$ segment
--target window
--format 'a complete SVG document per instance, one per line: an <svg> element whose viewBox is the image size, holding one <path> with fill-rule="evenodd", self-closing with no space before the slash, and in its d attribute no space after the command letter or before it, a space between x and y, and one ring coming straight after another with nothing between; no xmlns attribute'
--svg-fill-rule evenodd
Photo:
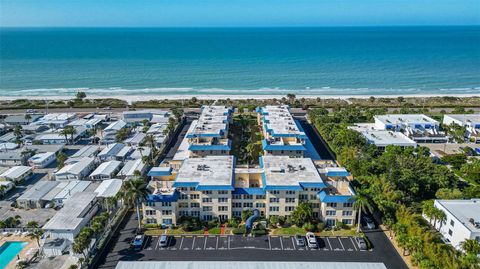
<svg viewBox="0 0 480 269"><path fill-rule="evenodd" d="M234 194L232 197L232 199L242 199L240 194Z"/></svg>
<svg viewBox="0 0 480 269"><path fill-rule="evenodd" d="M327 219L326 222L327 226L335 226L336 222L336 220L334 219Z"/></svg>
<svg viewBox="0 0 480 269"><path fill-rule="evenodd" d="M278 212L279 211L279 207L277 206L270 206L269 210L274 212Z"/></svg>
<svg viewBox="0 0 480 269"><path fill-rule="evenodd" d="M290 212L295 210L295 207L293 206L286 206L285 209L286 212Z"/></svg>
<svg viewBox="0 0 480 269"><path fill-rule="evenodd" d="M207 211L212 211L212 207L210 206L203 206L202 209L204 212Z"/></svg>
<svg viewBox="0 0 480 269"><path fill-rule="evenodd" d="M253 199L253 195L251 195L245 194L247 195L243 195L243 198L248 200L249 199Z"/></svg>
<svg viewBox="0 0 480 269"><path fill-rule="evenodd" d="M337 205L337 203L327 203L327 207L336 207Z"/></svg>
<svg viewBox="0 0 480 269"><path fill-rule="evenodd" d="M326 213L327 216L335 216L336 215L336 211L334 210L327 210Z"/></svg>
<svg viewBox="0 0 480 269"><path fill-rule="evenodd" d="M199 199L200 198L199 194L190 194L190 198L193 199Z"/></svg>
<svg viewBox="0 0 480 269"><path fill-rule="evenodd" d="M147 224L156 224L157 223L156 219L148 219L146 220Z"/></svg>
<svg viewBox="0 0 480 269"><path fill-rule="evenodd" d="M211 221L213 219L212 215L204 215L203 218L204 221Z"/></svg>
<svg viewBox="0 0 480 269"><path fill-rule="evenodd" d="M257 208L265 208L265 203L256 203L255 206Z"/></svg>
<svg viewBox="0 0 480 269"><path fill-rule="evenodd" d="M205 203L212 203L212 198L202 198L202 202Z"/></svg>
<svg viewBox="0 0 480 269"><path fill-rule="evenodd" d="M450 222L450 224L453 228L455 223L454 221L453 218Z"/></svg>
<svg viewBox="0 0 480 269"><path fill-rule="evenodd" d="M297 193L294 191L288 190L290 191L286 191L286 194L289 195L294 195Z"/></svg>
<svg viewBox="0 0 480 269"><path fill-rule="evenodd" d="M342 216L352 216L353 214L353 212L351 211L343 211L342 214Z"/></svg>
<svg viewBox="0 0 480 269"><path fill-rule="evenodd" d="M279 198L270 198L269 202L270 200L270 203L278 203L279 202Z"/></svg>
<svg viewBox="0 0 480 269"><path fill-rule="evenodd" d="M453 231L450 229L449 229L448 233L451 237L453 235Z"/></svg>
<svg viewBox="0 0 480 269"><path fill-rule="evenodd" d="M299 197L300 200L307 200L308 199L308 195L306 194L300 194Z"/></svg>
<svg viewBox="0 0 480 269"><path fill-rule="evenodd" d="M179 216L188 216L188 211L179 211Z"/></svg>
<svg viewBox="0 0 480 269"><path fill-rule="evenodd" d="M228 194L228 191L224 190L219 190L218 193L220 195L224 195Z"/></svg>
<svg viewBox="0 0 480 269"><path fill-rule="evenodd" d="M162 215L171 215L172 214L172 210L162 210Z"/></svg>
<svg viewBox="0 0 480 269"><path fill-rule="evenodd" d="M180 198L180 200L184 200L188 199L188 195L186 194L182 194L184 193L180 194L179 200Z"/></svg>
<svg viewBox="0 0 480 269"><path fill-rule="evenodd" d="M228 206L218 206L218 211L223 212L228 211Z"/></svg>
<svg viewBox="0 0 480 269"><path fill-rule="evenodd" d="M345 203L344 202L343 207L352 207L353 205L353 203Z"/></svg>
<svg viewBox="0 0 480 269"><path fill-rule="evenodd" d="M318 203L311 203L313 209L314 208L319 208L320 206L320 204Z"/></svg>
<svg viewBox="0 0 480 269"><path fill-rule="evenodd" d="M162 223L166 225L171 225L172 223L172 219L163 219Z"/></svg>
<svg viewBox="0 0 480 269"><path fill-rule="evenodd" d="M352 224L352 219L343 219L342 222L343 224L350 225Z"/></svg>
<svg viewBox="0 0 480 269"><path fill-rule="evenodd" d="M191 191L195 191L195 187L190 187L189 191L190 190Z"/></svg>
<svg viewBox="0 0 480 269"><path fill-rule="evenodd" d="M184 202L179 202L181 203L178 203L179 208L188 208L188 203Z"/></svg>
<svg viewBox="0 0 480 269"><path fill-rule="evenodd" d="M146 210L146 215L156 215L156 211L154 210Z"/></svg>
<svg viewBox="0 0 480 269"><path fill-rule="evenodd" d="M260 199L258 200L263 199L261 200L265 199L265 195L256 195L256 199Z"/></svg>
<svg viewBox="0 0 480 269"><path fill-rule="evenodd" d="M202 193L205 195L211 195L212 193L212 191L203 191Z"/></svg>
<svg viewBox="0 0 480 269"><path fill-rule="evenodd" d="M191 206L193 208L199 208L200 206L200 204L198 203L191 203L190 207Z"/></svg>
<svg viewBox="0 0 480 269"><path fill-rule="evenodd" d="M246 208L252 208L253 207L253 203L249 202L245 202L244 204L243 202L243 207Z"/></svg>
<svg viewBox="0 0 480 269"><path fill-rule="evenodd" d="M154 207L155 206L155 202L147 201L146 204L147 206Z"/></svg>
<svg viewBox="0 0 480 269"><path fill-rule="evenodd" d="M232 202L232 207L235 208L241 208L242 207L242 203L238 202L234 202L233 204Z"/></svg>
<svg viewBox="0 0 480 269"><path fill-rule="evenodd" d="M218 202L221 203L227 203L228 202L228 198L218 198Z"/></svg>
<svg viewBox="0 0 480 269"><path fill-rule="evenodd" d="M168 207L172 206L171 202L162 202L162 207Z"/></svg>
<svg viewBox="0 0 480 269"><path fill-rule="evenodd" d="M317 196L318 195L310 195L310 199L313 200L319 199L317 197Z"/></svg>
<svg viewBox="0 0 480 269"><path fill-rule="evenodd" d="M295 203L295 198L286 198L285 201L287 203Z"/></svg>
<svg viewBox="0 0 480 269"><path fill-rule="evenodd" d="M280 193L280 191L275 191L277 190L273 191L270 191L270 194L275 195L281 194Z"/></svg>
<svg viewBox="0 0 480 269"><path fill-rule="evenodd" d="M243 212L240 211L234 211L233 214L234 217L241 217L241 213Z"/></svg>
<svg viewBox="0 0 480 269"><path fill-rule="evenodd" d="M192 211L191 214L191 216L196 217L200 216L200 211Z"/></svg>

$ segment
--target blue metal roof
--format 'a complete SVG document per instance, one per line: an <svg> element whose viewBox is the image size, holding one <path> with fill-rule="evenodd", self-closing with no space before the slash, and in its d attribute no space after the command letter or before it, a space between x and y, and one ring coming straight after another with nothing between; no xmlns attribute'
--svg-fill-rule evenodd
<svg viewBox="0 0 480 269"><path fill-rule="evenodd" d="M300 185L304 188L325 188L326 186L326 184L322 182L317 182L319 183L313 182L300 182Z"/></svg>
<svg viewBox="0 0 480 269"><path fill-rule="evenodd" d="M232 194L239 194L256 195L265 195L266 193L266 191L262 188L235 188L235 189Z"/></svg>
<svg viewBox="0 0 480 269"><path fill-rule="evenodd" d="M148 195L147 200L147 201L152 202L175 202L178 200L179 196L179 192L175 190L172 195L151 195L153 194Z"/></svg>
<svg viewBox="0 0 480 269"><path fill-rule="evenodd" d="M321 201L321 202L328 203L342 203L353 202L354 200L354 196L352 195L328 195L325 190L321 190L318 195Z"/></svg>
<svg viewBox="0 0 480 269"><path fill-rule="evenodd" d="M150 176L167 176L172 175L172 168L170 167L153 167L148 173L147 175Z"/></svg>
<svg viewBox="0 0 480 269"><path fill-rule="evenodd" d="M175 187L196 187L198 184L198 182L177 182L175 181L172 186Z"/></svg>
<svg viewBox="0 0 480 269"><path fill-rule="evenodd" d="M230 185L202 185L198 184L196 188L197 191L217 190L221 190L234 191L234 188Z"/></svg>
<svg viewBox="0 0 480 269"><path fill-rule="evenodd" d="M264 187L264 188L266 191L279 190L287 190L298 191L302 191L303 189L302 187L298 185L282 186L269 185Z"/></svg>

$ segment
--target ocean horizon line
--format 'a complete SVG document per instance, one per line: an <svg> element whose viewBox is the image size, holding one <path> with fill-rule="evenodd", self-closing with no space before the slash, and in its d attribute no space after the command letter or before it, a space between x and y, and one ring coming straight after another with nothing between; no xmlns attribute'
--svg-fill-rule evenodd
<svg viewBox="0 0 480 269"><path fill-rule="evenodd" d="M291 25L262 25L254 26L256 25L248 26L249 25L241 26L165 26L108 26L96 25L74 26L0 26L0 29L117 29L115 28L124 29L257 29L273 29L277 28L282 29L292 29L313 28L317 29L322 28L429 28L446 27L450 28L473 27L480 27L480 24L413 24L397 25L394 24L390 25L297 25L299 26Z"/></svg>

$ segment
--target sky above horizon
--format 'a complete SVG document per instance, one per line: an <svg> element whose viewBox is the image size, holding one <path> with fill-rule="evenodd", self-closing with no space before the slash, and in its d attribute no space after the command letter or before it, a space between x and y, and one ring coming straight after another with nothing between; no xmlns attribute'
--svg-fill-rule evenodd
<svg viewBox="0 0 480 269"><path fill-rule="evenodd" d="M235 27L274 26L362 26L419 25L480 25L480 0L156 0L15 0L0 0L0 27L86 27L90 26L111 27Z"/></svg>

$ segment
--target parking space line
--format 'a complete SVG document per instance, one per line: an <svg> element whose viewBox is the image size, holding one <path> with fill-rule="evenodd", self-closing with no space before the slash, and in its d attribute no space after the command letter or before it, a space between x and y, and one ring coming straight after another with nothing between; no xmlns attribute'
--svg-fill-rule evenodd
<svg viewBox="0 0 480 269"><path fill-rule="evenodd" d="M358 250L355 243L352 238L351 236L350 239L356 251L358 251Z"/></svg>
<svg viewBox="0 0 480 269"><path fill-rule="evenodd" d="M282 251L284 249L283 245L283 241L282 237L279 237L280 242L281 246Z"/></svg>
<svg viewBox="0 0 480 269"><path fill-rule="evenodd" d="M180 249L182 249L183 239L184 241L184 236L182 236L181 242L179 248Z"/></svg>
<svg viewBox="0 0 480 269"><path fill-rule="evenodd" d="M155 250L157 250L159 245L160 238L159 236L155 244Z"/></svg>
<svg viewBox="0 0 480 269"><path fill-rule="evenodd" d="M218 244L219 238L217 235L216 240L216 245L215 249L217 250L218 248Z"/></svg>
<svg viewBox="0 0 480 269"><path fill-rule="evenodd" d="M271 250L272 249L270 240L270 236L268 236L269 249Z"/></svg>
<svg viewBox="0 0 480 269"><path fill-rule="evenodd" d="M207 243L208 237L205 237L204 246L203 250L204 249L205 250L206 249L206 245Z"/></svg>
<svg viewBox="0 0 480 269"><path fill-rule="evenodd" d="M191 249L194 250L194 246L196 237L193 237L193 240Z"/></svg>
<svg viewBox="0 0 480 269"><path fill-rule="evenodd" d="M338 238L339 241L343 249L344 252L345 250L345 248L340 238Z"/></svg>
<svg viewBox="0 0 480 269"><path fill-rule="evenodd" d="M291 237L293 249L296 250L294 238L292 237Z"/></svg>
<svg viewBox="0 0 480 269"><path fill-rule="evenodd" d="M333 250L329 240L327 236L326 238L330 248L330 250Z"/></svg>
<svg viewBox="0 0 480 269"><path fill-rule="evenodd" d="M228 248L230 251L230 237L226 237L228 238Z"/></svg>

